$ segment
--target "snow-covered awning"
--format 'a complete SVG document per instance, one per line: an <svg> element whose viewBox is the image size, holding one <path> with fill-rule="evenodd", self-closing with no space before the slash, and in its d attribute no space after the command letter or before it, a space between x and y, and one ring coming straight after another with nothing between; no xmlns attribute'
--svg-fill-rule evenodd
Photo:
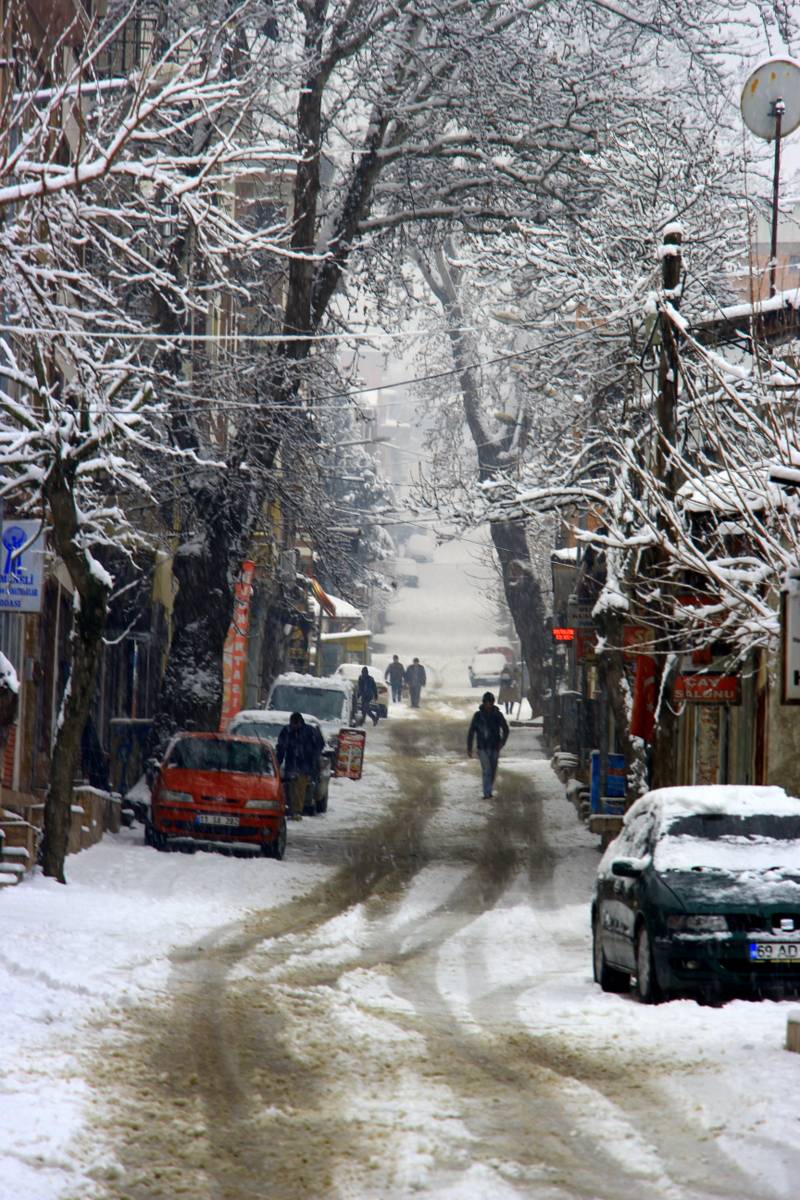
<svg viewBox="0 0 800 1200"><path fill-rule="evenodd" d="M362 620L363 612L347 601L337 596L326 595L326 599L332 607L323 606L326 615L338 619ZM311 606L315 616L319 616L320 606L316 598L312 598Z"/></svg>

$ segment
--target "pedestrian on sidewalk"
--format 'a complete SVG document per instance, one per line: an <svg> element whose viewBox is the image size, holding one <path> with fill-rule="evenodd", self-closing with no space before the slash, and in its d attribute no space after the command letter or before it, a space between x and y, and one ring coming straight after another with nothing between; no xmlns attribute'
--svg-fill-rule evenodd
<svg viewBox="0 0 800 1200"><path fill-rule="evenodd" d="M292 712L288 725L281 730L276 744L276 755L287 790L291 820L301 820L309 784L316 775L320 749L316 730L306 724L301 712Z"/></svg>
<svg viewBox="0 0 800 1200"><path fill-rule="evenodd" d="M420 697L422 688L425 687L427 682L425 668L420 662L418 657L414 657L411 665L406 669L405 676L405 681L409 689L411 707L418 708L420 704Z"/></svg>
<svg viewBox="0 0 800 1200"><path fill-rule="evenodd" d="M402 691L405 678L405 669L396 653L391 662L386 669L385 678L390 685L392 696L392 701L396 703L401 701Z"/></svg>
<svg viewBox="0 0 800 1200"><path fill-rule="evenodd" d="M357 697L361 713L362 724L366 723L367 716L371 716L374 726L378 721L378 716L375 704L378 695L377 684L369 672L368 666L364 666L358 679L357 688Z"/></svg>
<svg viewBox="0 0 800 1200"><path fill-rule="evenodd" d="M482 769L483 791L483 799L492 798L493 787L500 752L509 737L509 727L500 709L496 707L494 693L486 692L483 696L481 705L473 716L468 732L467 745L468 757L473 758L473 745L477 740L477 750Z"/></svg>
<svg viewBox="0 0 800 1200"><path fill-rule="evenodd" d="M517 698L517 693L518 689L515 685L515 674L510 664L507 663L502 669L499 679L499 690L498 703L504 707L506 715L511 715L514 703Z"/></svg>

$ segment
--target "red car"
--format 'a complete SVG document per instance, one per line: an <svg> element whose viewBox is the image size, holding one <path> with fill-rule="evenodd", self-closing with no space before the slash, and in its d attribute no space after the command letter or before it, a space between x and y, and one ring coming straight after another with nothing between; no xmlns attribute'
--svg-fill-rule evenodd
<svg viewBox="0 0 800 1200"><path fill-rule="evenodd" d="M193 847L197 843L214 843L221 847L252 846L271 857L282 860L286 844L285 799L278 766L271 745L257 739L210 733L181 733L171 741L153 784L150 812L145 828L145 843L161 850L169 849L170 844Z"/></svg>

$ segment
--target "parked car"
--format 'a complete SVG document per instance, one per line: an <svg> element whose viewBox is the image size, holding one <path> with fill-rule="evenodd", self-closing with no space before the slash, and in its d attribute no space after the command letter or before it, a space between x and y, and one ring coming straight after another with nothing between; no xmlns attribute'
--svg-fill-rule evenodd
<svg viewBox="0 0 800 1200"><path fill-rule="evenodd" d="M656 790L639 799L626 814L622 832L609 846L599 865L591 912L595 979L605 991L626 991L635 975L640 999L649 1004L683 994L715 1001L731 995L779 994L800 987L800 801L773 787L692 786Z"/></svg>
<svg viewBox="0 0 800 1200"><path fill-rule="evenodd" d="M369 673L376 683L378 694L376 704L379 717L386 718L388 715L389 689L381 672L373 666L368 666ZM350 681L357 687L357 682L363 668L363 664L351 663L344 663L339 665L336 674Z"/></svg>
<svg viewBox="0 0 800 1200"><path fill-rule="evenodd" d="M274 749L282 729L289 724L291 713L262 709L260 710L244 710L236 714L230 722L228 732L232 735L263 740ZM304 807L304 811L310 815L327 812L328 805L332 750L327 747L319 755L317 774L309 783ZM304 717L307 724L320 728L320 722L314 717L309 715Z"/></svg>
<svg viewBox="0 0 800 1200"><path fill-rule="evenodd" d="M273 683L268 696L266 708L284 713L298 711L306 718L310 716L316 718L329 747L334 750L340 728L352 725L355 715L355 695L352 683L339 675L320 677L295 673L285 673L277 677Z"/></svg>
<svg viewBox="0 0 800 1200"><path fill-rule="evenodd" d="M286 843L285 799L274 751L268 742L236 736L210 733L181 733L171 740L153 783L150 808L145 825L145 842L157 849L210 847L254 847L266 855L283 859Z"/></svg>
<svg viewBox="0 0 800 1200"><path fill-rule="evenodd" d="M502 652L491 649L476 651L468 667L469 682L471 687L498 687L501 673L507 664L507 659Z"/></svg>

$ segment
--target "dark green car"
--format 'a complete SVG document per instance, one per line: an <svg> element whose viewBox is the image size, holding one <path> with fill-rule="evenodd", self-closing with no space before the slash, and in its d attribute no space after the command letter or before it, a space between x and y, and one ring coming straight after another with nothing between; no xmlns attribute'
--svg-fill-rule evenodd
<svg viewBox="0 0 800 1200"><path fill-rule="evenodd" d="M693 996L715 1002L732 995L777 996L800 990L800 802L779 788L738 786L697 787L654 790L637 801L626 814L623 831L607 850L599 866L592 906L594 978L605 991L626 991L635 976L640 999L649 1004L676 996Z"/></svg>

